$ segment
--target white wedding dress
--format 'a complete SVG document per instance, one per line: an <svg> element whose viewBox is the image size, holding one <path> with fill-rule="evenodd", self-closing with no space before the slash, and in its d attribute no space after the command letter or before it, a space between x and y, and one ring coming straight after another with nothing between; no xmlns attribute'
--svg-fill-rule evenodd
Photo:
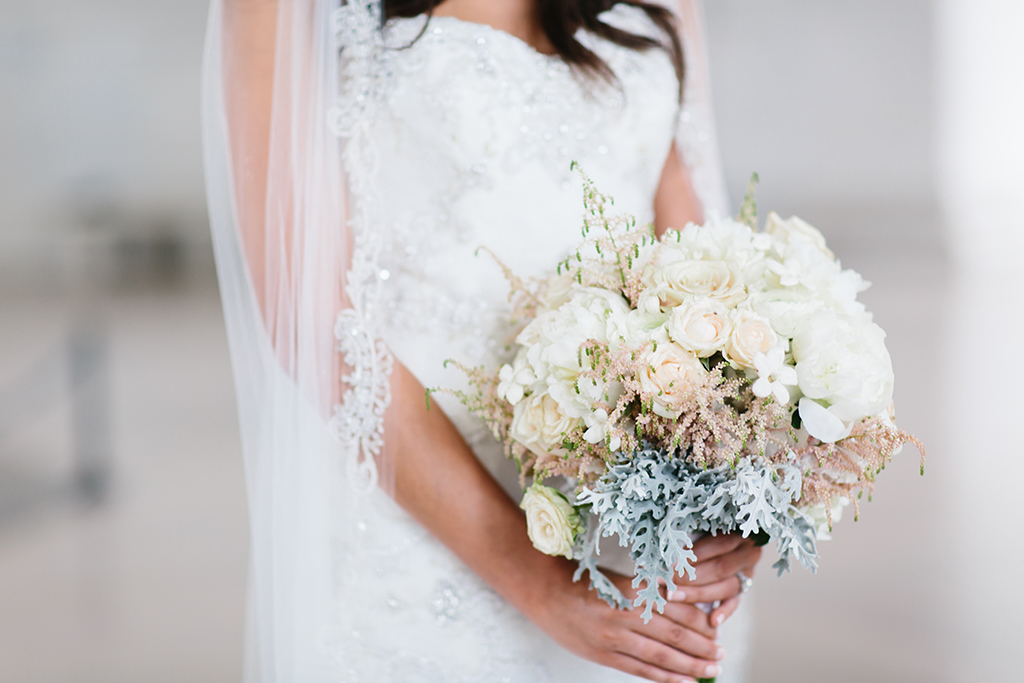
<svg viewBox="0 0 1024 683"><path fill-rule="evenodd" d="M424 18L393 20L384 31L387 49L375 77L380 90L368 136L373 166L348 172L367 174L356 198L385 229L378 256L379 279L385 281L382 335L393 355L427 387L462 387L461 374L443 366L447 358L494 368L508 355L507 284L498 264L477 249L485 246L518 275L545 275L578 244L583 211L581 182L569 163L575 160L602 191L614 197L616 208L649 223L662 166L676 135L679 117L676 76L668 56L658 49L639 53L584 34L582 39L613 68L617 84L575 76L559 58L542 54L513 36L481 25L435 16L422 34ZM333 549L336 627L322 636L318 649L338 665L338 680L350 683L528 683L613 682L639 679L584 661L565 651L513 609L377 488L360 494L355 534L342 534ZM515 470L491 436L451 396L434 395L476 453L516 501L521 494ZM727 652L721 683L741 681L749 616L742 609L723 628ZM630 31L653 34L654 27L641 11L619 5L603 18Z"/></svg>

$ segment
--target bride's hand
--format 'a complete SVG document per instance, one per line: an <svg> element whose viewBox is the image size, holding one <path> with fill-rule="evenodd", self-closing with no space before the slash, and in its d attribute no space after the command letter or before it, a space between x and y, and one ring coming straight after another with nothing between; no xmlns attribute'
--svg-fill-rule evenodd
<svg viewBox="0 0 1024 683"><path fill-rule="evenodd" d="M586 579L574 584L570 577L575 565L566 561L558 574L561 580L547 580L548 588L527 615L562 646L588 660L654 681L676 683L719 675L717 663L725 654L716 642L717 632L709 623L706 614L695 605L679 602L666 603L664 614L655 613L649 623L643 623L641 608L622 610L611 608L589 588ZM636 595L629 578L608 572L609 576L631 601Z"/></svg>
<svg viewBox="0 0 1024 683"><path fill-rule="evenodd" d="M739 604L742 587L738 573L742 572L747 578L753 578L762 549L755 546L751 538L744 538L738 534L706 536L694 543L693 550L698 558L694 565L696 575L693 581L684 576L676 580L678 590L668 595L669 601L675 603L709 603L720 601L721 605L707 615L709 625L718 626L735 611Z"/></svg>

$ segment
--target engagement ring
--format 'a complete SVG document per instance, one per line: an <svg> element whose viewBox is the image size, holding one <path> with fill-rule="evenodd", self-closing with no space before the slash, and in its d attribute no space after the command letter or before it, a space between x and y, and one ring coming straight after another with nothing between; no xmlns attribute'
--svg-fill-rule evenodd
<svg viewBox="0 0 1024 683"><path fill-rule="evenodd" d="M741 571L736 573L737 580L738 578L740 585L740 593L742 594L747 592L752 587L753 583L753 579L747 576Z"/></svg>

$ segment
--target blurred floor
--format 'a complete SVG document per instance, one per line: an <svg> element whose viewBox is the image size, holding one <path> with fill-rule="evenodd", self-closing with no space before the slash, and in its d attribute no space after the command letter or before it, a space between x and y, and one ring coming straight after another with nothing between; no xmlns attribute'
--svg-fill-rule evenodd
<svg viewBox="0 0 1024 683"><path fill-rule="evenodd" d="M13 470L48 504L21 504L0 521L0 680L7 682L206 682L240 680L247 544L245 499L230 372L219 302L212 285L197 291L117 297L95 302L57 298L3 298L0 305L0 383L61 340L74 308L105 319L110 330L115 462L109 502L92 509L62 497L58 477L68 471L67 407L59 405L55 416L29 426L0 443L0 478Z"/></svg>
<svg viewBox="0 0 1024 683"><path fill-rule="evenodd" d="M1022 520L1021 448L1009 435L1024 406L1020 393L1024 327L1019 301L1011 307L1009 275L969 273L954 275L941 260L860 259L846 261L876 283L864 298L887 333L897 375L896 397L901 424L929 446L927 476L919 477L917 453L908 447L880 479L873 502L863 502L860 520L843 519L832 542L823 544L819 575L799 571L776 580L765 561L758 576L754 683L889 681L1019 680L1022 660L1014 640L1024 629L1024 593L1012 578L1024 557L1017 531ZM245 502L228 358L216 292L212 287L108 298L92 307L110 322L116 466L110 502L93 510L67 503L20 507L0 520L0 680L11 683L177 681L239 681L241 676L246 540ZM59 338L72 310L83 303L59 297L0 298L0 384ZM41 490L67 467L58 454L69 450L60 407L51 416L0 442L0 479L30 482Z"/></svg>

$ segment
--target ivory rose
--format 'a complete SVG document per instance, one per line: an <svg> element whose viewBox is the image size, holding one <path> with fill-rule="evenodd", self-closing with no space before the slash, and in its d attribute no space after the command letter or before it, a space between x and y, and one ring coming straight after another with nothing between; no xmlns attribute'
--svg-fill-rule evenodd
<svg viewBox="0 0 1024 683"><path fill-rule="evenodd" d="M674 308L667 324L670 338L686 350L694 352L698 357L707 357L724 347L732 331L732 324L729 318L727 309L720 302L709 299Z"/></svg>
<svg viewBox="0 0 1024 683"><path fill-rule="evenodd" d="M732 331L725 347L725 354L728 359L744 369L754 368L754 357L758 352L766 354L779 344L779 339L767 319L749 310L739 309L732 312Z"/></svg>
<svg viewBox="0 0 1024 683"><path fill-rule="evenodd" d="M734 304L742 300L746 294L739 276L731 264L721 260L705 260L683 259L661 265L655 270L652 277L653 284L665 306L676 306L695 296L715 299L727 304Z"/></svg>
<svg viewBox="0 0 1024 683"><path fill-rule="evenodd" d="M664 418L673 419L679 416L682 404L693 389L702 382L707 375L707 371L695 354L673 343L660 344L656 350L645 355L642 368L638 374L638 380L643 391L652 395L654 413Z"/></svg>
<svg viewBox="0 0 1024 683"><path fill-rule="evenodd" d="M526 513L529 537L535 547L543 553L554 556L563 556L572 560L573 548L577 535L584 529L579 515L563 494L556 489L535 482L525 493L520 506Z"/></svg>
<svg viewBox="0 0 1024 683"><path fill-rule="evenodd" d="M523 444L542 459L561 452L564 435L579 426L581 420L567 416L555 399L547 393L543 393L530 396L518 402L515 406L510 434L512 438Z"/></svg>

